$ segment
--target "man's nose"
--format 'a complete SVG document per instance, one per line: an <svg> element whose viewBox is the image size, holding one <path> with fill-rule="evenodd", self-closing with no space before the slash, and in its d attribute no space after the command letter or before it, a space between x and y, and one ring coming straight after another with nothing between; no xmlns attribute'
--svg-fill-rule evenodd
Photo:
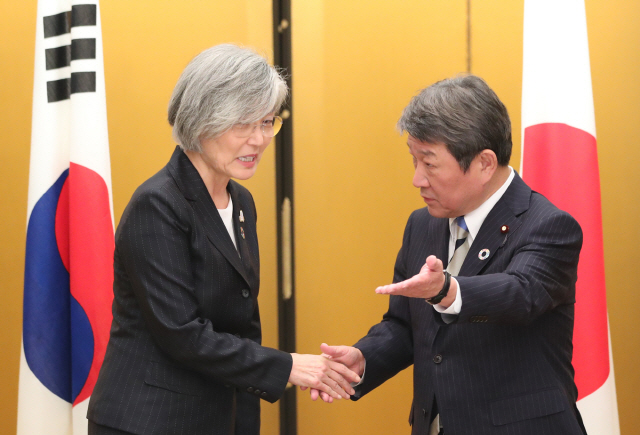
<svg viewBox="0 0 640 435"><path fill-rule="evenodd" d="M422 188L429 187L429 183L427 177L425 177L422 173L418 167L414 172L414 176L412 182L413 186L417 188Z"/></svg>

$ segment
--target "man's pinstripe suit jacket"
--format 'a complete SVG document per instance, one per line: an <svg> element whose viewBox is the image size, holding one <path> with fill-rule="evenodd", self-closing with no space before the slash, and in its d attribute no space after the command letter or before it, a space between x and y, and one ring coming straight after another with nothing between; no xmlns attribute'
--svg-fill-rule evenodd
<svg viewBox="0 0 640 435"><path fill-rule="evenodd" d="M355 345L365 354L366 372L363 384L357 389L356 400L411 364L414 368L413 403L410 415L413 435L427 434L434 412L434 397L446 435L583 435L581 418L575 405L577 394L571 362L577 265L582 242L582 232L576 221L526 185L517 174L504 195L489 213L474 241L457 278L462 290L462 310L453 323L445 324L440 315L425 300L391 295L387 314ZM446 263L449 243L449 219L435 218L424 208L411 213L394 270L394 283L416 275L429 255L435 255ZM489 257L483 260L478 255L483 248L490 251ZM506 235L500 231L503 225L510 227Z"/></svg>
<svg viewBox="0 0 640 435"><path fill-rule="evenodd" d="M113 317L110 339L102 368L89 405L88 418L99 424L138 434L259 434L259 399L275 401L284 393L293 361L288 353L260 346L261 332L257 299L259 286L259 261L255 206L250 192L232 180L227 187L233 202L233 217L237 251L199 174L183 152L177 147L168 165L138 188L124 212L116 234ZM238 217L242 209L244 223Z"/></svg>

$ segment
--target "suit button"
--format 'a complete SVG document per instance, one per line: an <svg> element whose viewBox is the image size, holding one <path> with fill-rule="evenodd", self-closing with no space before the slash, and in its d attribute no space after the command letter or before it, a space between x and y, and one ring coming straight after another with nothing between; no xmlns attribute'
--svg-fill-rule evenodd
<svg viewBox="0 0 640 435"><path fill-rule="evenodd" d="M249 290L245 289L242 289L241 293L244 298L248 298L250 295L250 294Z"/></svg>
<svg viewBox="0 0 640 435"><path fill-rule="evenodd" d="M254 391L253 387L248 387L246 391L250 393L252 393Z"/></svg>
<svg viewBox="0 0 640 435"><path fill-rule="evenodd" d="M268 396L267 392L262 392L261 397L266 398Z"/></svg>
<svg viewBox="0 0 640 435"><path fill-rule="evenodd" d="M441 363L443 358L442 357L440 354L438 354L433 357L433 359L434 363L439 364Z"/></svg>
<svg viewBox="0 0 640 435"><path fill-rule="evenodd" d="M260 395L261 394L261 390L257 389L253 392L257 395Z"/></svg>

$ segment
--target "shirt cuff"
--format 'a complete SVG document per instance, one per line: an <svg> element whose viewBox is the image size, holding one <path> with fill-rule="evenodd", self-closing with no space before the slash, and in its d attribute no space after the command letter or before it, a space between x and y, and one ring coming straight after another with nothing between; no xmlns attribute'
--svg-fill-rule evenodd
<svg viewBox="0 0 640 435"><path fill-rule="evenodd" d="M440 304L433 305L433 308L438 312L442 314L446 314L457 315L460 313L462 304L461 289L459 284L457 280L453 277L450 278L457 283L457 291L455 299L453 303L447 308L442 307Z"/></svg>
<svg viewBox="0 0 640 435"><path fill-rule="evenodd" d="M354 382L350 383L351 387L354 388L362 384L363 383L366 371L366 360L365 358L363 372L362 376L360 376L361 379L359 383Z"/></svg>

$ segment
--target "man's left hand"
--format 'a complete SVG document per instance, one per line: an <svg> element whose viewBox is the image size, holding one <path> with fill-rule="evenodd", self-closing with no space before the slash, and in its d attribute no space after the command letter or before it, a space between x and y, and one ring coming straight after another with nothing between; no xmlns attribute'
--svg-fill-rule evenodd
<svg viewBox="0 0 640 435"><path fill-rule="evenodd" d="M443 272L443 263L436 256L432 255L427 258L425 263L418 274L409 279L393 284L383 286L376 288L375 293L380 294L400 295L408 297L427 299L436 296L443 287L445 279Z"/></svg>

